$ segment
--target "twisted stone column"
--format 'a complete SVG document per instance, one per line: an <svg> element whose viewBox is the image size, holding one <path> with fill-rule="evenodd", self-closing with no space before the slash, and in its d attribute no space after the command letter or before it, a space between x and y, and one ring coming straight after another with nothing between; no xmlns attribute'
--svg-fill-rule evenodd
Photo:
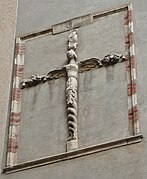
<svg viewBox="0 0 147 179"><path fill-rule="evenodd" d="M66 89L66 93L67 111L67 120L68 132L67 147L67 151L69 151L74 150L78 148L78 144L77 129L77 91L78 83L77 85L78 71L78 66L76 63L77 57L76 53L77 41L77 29L71 31L68 40L68 49L67 56L69 64L66 67L67 76Z"/></svg>

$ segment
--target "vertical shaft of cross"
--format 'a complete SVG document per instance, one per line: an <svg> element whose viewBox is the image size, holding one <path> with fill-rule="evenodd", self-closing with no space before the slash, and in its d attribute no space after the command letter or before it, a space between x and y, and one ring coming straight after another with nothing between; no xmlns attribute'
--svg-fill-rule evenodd
<svg viewBox="0 0 147 179"><path fill-rule="evenodd" d="M67 147L67 151L69 151L74 150L78 148L78 144L77 129L77 89L78 85L77 81L78 75L78 66L76 63L77 57L76 50L77 44L78 46L77 39L77 34L78 30L76 29L70 32L68 39L68 49L67 54L68 64L66 67L67 76L66 89L66 94L67 112L67 122L68 132Z"/></svg>

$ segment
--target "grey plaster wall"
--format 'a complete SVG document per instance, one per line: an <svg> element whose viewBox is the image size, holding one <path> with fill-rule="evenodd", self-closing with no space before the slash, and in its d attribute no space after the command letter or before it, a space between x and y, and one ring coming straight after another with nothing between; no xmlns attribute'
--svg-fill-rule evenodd
<svg viewBox="0 0 147 179"><path fill-rule="evenodd" d="M114 67L110 67L93 70L85 73L80 74L79 87L79 111L78 120L79 142L79 146L82 147L98 144L114 140L125 137L129 135L128 127L127 112L127 91L125 73L125 64L118 64ZM116 107L117 104L117 109Z"/></svg>
<svg viewBox="0 0 147 179"><path fill-rule="evenodd" d="M134 13L135 31L135 39L136 49L138 76L138 88L139 114L140 121L141 131L144 137L142 143L120 148L115 149L91 155L72 160L34 169L21 172L9 175L6 176L2 174L0 178L22 179L27 177L30 178L43 179L52 178L56 179L61 178L80 178L84 178L117 179L147 179L147 147L146 143L147 131L146 129L147 125L146 119L147 111L147 99L146 88L147 90L146 71L145 66L147 65L146 58L147 54L146 49L147 49L147 45L146 41L147 37L146 29L147 27L146 23L147 17L147 5L146 0L139 1L137 0L133 0ZM81 1L69 1L65 0L59 1L56 0L52 1L47 0L43 1L33 0L31 2L27 0L20 0L19 3L18 20L17 31L17 35L21 35L30 32L46 28L55 23L71 18L91 12L96 11L101 11L121 6L131 1L125 0L115 0L111 1L107 0L99 1L95 0L89 1L90 0ZM1 75L7 77L6 81L7 83L2 87L2 91L3 97L2 107L4 107L2 112L4 121L1 128L1 132L2 144L4 144L4 130L7 118L8 104L10 84L10 74L8 72L11 67L11 62L9 61L4 67ZM13 40L14 26L12 26L12 32L11 36L7 35L6 36L12 38L12 44ZM10 51L10 56L4 59L12 59L13 50ZM3 49L2 54L7 54L7 52ZM119 107L116 103L116 110L119 110ZM5 71L8 66L10 67L7 72ZM4 9L1 13L6 13ZM5 98L8 103L5 104ZM115 129L119 132L119 128ZM10 47L13 47L11 44ZM6 89L7 87L8 91Z"/></svg>
<svg viewBox="0 0 147 179"><path fill-rule="evenodd" d="M6 147L5 145L7 142L5 136L7 132L7 121L9 113L9 104L11 83L12 65L13 61L14 43L15 36L16 22L17 0L8 1L10 0L1 0L0 3L0 78L1 76L0 85L0 168L4 167L3 166L2 157L3 155L5 159L5 150L2 150ZM0 178L2 177L1 175Z"/></svg>
<svg viewBox="0 0 147 179"><path fill-rule="evenodd" d="M62 153L66 151L67 130L66 121L66 113L65 102L65 78L59 78L61 79L49 81L45 84L41 85L28 89L23 90L22 111L21 118L19 148L18 161L19 163L48 156L57 154Z"/></svg>
<svg viewBox="0 0 147 179"><path fill-rule="evenodd" d="M129 146L120 148L99 153L71 160L43 167L21 172L8 175L3 178L10 179L8 178L14 179L19 178L17 179L22 179L26 178L26 174L28 178L43 179L61 179L59 178L68 179L90 179L126 179L146 179L147 174L146 173L147 169L146 162L146 150L144 144L137 144Z"/></svg>
<svg viewBox="0 0 147 179"><path fill-rule="evenodd" d="M108 2L108 0L103 0L102 2L94 0L91 1L87 0L74 0L70 1L66 0L60 0L62 1L57 0L51 1L53 0L44 0L43 3L41 1L37 0L32 0L31 3L27 0L23 0L19 2L18 13L22 15L18 16L17 35L22 35L30 32L39 30L50 27L51 25L62 22L64 18L64 20L68 20L68 19L83 15L97 11L102 12L100 11L111 9L111 7L115 7L118 6L123 5L129 1L127 0L121 0Z"/></svg>
<svg viewBox="0 0 147 179"><path fill-rule="evenodd" d="M124 29L124 18L125 14L124 12L120 12L118 13L114 14L100 18L95 22L86 26L80 27L79 30L79 34L78 41L79 45L77 49L78 51L78 59L79 61L87 59L93 57L97 57L101 59L106 55L112 52L119 53L123 53L125 52Z"/></svg>
<svg viewBox="0 0 147 179"><path fill-rule="evenodd" d="M79 143L80 147L83 147L117 139L128 135L127 108L127 93L126 74L125 63L117 64L117 65L105 68L97 69L79 74L79 113L78 117L79 131ZM124 45L124 13L118 13L105 17L101 18L96 22L92 24L79 28L79 39L78 56L79 60L84 60L93 57L103 58L107 53L114 52L121 53L125 52Z"/></svg>
<svg viewBox="0 0 147 179"><path fill-rule="evenodd" d="M27 78L33 74L46 74L50 71L56 68L64 66L67 62L66 52L67 48L68 33L66 31L66 33L55 35L56 36L51 35L31 40L25 43L25 56L24 73L24 77Z"/></svg>

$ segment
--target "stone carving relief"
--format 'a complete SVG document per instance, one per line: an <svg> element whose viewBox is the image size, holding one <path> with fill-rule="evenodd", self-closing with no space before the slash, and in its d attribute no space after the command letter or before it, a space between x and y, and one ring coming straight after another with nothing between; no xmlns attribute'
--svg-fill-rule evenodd
<svg viewBox="0 0 147 179"><path fill-rule="evenodd" d="M83 73L81 72L87 71L93 68L99 68L108 66L117 64L118 63L123 62L127 60L124 54L111 53L111 54L106 55L103 59L93 58L92 58L82 61L76 63L78 67L78 73ZM45 75L41 75L37 74L38 75L33 75L27 79L24 79L21 83L21 89L30 87L35 86L41 83L45 83L46 81L54 79L59 79L57 78L63 77L67 75L66 73L66 69L69 68L69 64L59 68L58 68L49 72L49 73ZM70 53L68 50L67 55L69 60L71 55L75 57L73 58L76 59L76 55L74 51L72 50L70 50Z"/></svg>
<svg viewBox="0 0 147 179"><path fill-rule="evenodd" d="M78 43L77 42L77 29L72 31L71 30L68 40L68 45L67 58L69 63L66 67L67 76L66 89L66 94L67 110L67 114L68 132L68 141L75 140L77 140L77 90L78 84L77 86L78 70L78 66L76 63L77 57L76 52L76 48Z"/></svg>
<svg viewBox="0 0 147 179"><path fill-rule="evenodd" d="M110 53L112 54L107 55L102 59L95 58L91 58L83 61L77 62L77 58L76 49L78 44L77 40L77 36L78 30L76 29L70 32L68 39L68 47L67 56L68 64L60 68L58 68L49 72L48 74L44 75L33 75L27 79L24 79L21 83L21 88L27 88L38 85L38 84L43 83L44 83L49 80L56 79L66 76L67 77L66 86L66 95L67 115L67 126L68 130L67 147L67 151L74 150L78 148L77 124L77 94L78 82L77 84L78 77L78 73L83 73L81 72L87 71L94 68L99 68L108 66L125 61L126 59L124 54Z"/></svg>
<svg viewBox="0 0 147 179"><path fill-rule="evenodd" d="M76 51L78 43L78 29L74 29L70 31L68 38L67 54L67 58L68 64L60 68L58 68L49 72L48 74L44 75L33 75L27 79L24 79L21 83L21 88L27 88L38 85L38 84L43 83L44 83L49 80L56 79L66 76L67 79L66 84L66 96L67 116L67 127L68 131L67 144L67 151L78 149L78 145L77 126L77 102L78 94L77 96L78 81L77 83L78 77L78 73L83 73L81 72L87 71L93 68L99 68L104 67L125 61L126 60L125 55L126 54L120 54L114 53L107 55L102 59L95 58L91 58L83 61L77 62L77 55Z"/></svg>
<svg viewBox="0 0 147 179"><path fill-rule="evenodd" d="M117 63L125 61L126 59L124 54L118 54L114 53L107 55L102 59L95 58L91 58L83 61L77 62L77 56L76 51L78 43L78 29L73 29L75 30L70 31L68 38L68 45L67 56L68 64L60 68L58 68L49 72L48 74L44 75L33 75L27 79L24 79L21 84L21 89L25 88L35 86L41 83L45 83L46 81L59 78L65 76L67 77L66 86L66 95L67 115L67 126L68 130L67 147L67 151L74 150L78 148L77 124L77 94L78 82L77 84L78 77L78 73L83 73L81 72L87 71L93 68L98 68L105 67L111 65L113 65Z"/></svg>
<svg viewBox="0 0 147 179"><path fill-rule="evenodd" d="M7 162L7 166L13 166L5 169L5 172L11 173L11 171L16 170L16 171L29 168L28 165L34 168L34 162L36 167L36 161L27 162L23 164L17 165L18 146L18 142L12 138L18 138L18 136L21 114L21 92L20 88L22 89L34 87L34 86L45 83L50 80L57 79L61 77L66 77L66 87L65 91L66 99L65 103L66 105L67 120L66 125L67 129L66 148L69 153L62 153L57 155L42 159L37 161L37 165L41 166L47 163L52 163L65 160L69 160L69 158L73 158L105 150L112 148L139 142L141 141L142 136L139 132L138 113L137 104L136 81L136 69L134 56L135 54L135 49L133 38L133 34L132 9L132 5L128 5L117 9L113 9L102 13L97 12L72 19L63 22L52 26L48 29L26 35L17 39L18 41L16 45L16 53L15 66L17 71L14 75L13 96L10 120L9 137L8 149ZM132 136L125 138L84 148L78 147L78 105L78 73L82 73L94 69L110 66L126 61L126 75L127 81L128 103L129 131ZM97 19L120 12L126 11L124 10L128 10L124 18L125 40L125 46L127 54L123 54L113 53L108 54L101 59L97 57L92 57L88 59L82 59L82 61L78 61L77 51L78 41L78 30L77 28L94 23ZM70 31L68 36L67 51L67 64L61 67L53 69L45 74L36 74L32 75L27 79L22 80L23 76L24 60L24 50L25 46L24 44L27 40L31 40L37 37L44 37L44 35L54 35L63 33L69 31ZM20 98L15 101L16 96Z"/></svg>
<svg viewBox="0 0 147 179"><path fill-rule="evenodd" d="M35 86L41 83L45 83L46 81L54 79L58 79L58 78L66 76L66 68L64 67L62 68L58 68L49 72L49 73L45 75L41 75L37 74L35 75L31 75L28 79L24 79L21 83L21 87L22 89L27 88L34 86Z"/></svg>

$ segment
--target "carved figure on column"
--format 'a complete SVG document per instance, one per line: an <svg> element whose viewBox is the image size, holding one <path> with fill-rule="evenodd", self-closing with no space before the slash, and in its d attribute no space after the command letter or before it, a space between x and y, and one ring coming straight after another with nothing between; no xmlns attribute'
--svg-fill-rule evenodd
<svg viewBox="0 0 147 179"><path fill-rule="evenodd" d="M76 52L76 48L78 44L77 41L77 34L78 30L77 29L71 31L68 39L68 49L67 53L68 65L66 65L67 78L66 87L66 93L67 111L67 115L68 133L68 141L71 141L69 144L71 145L69 147L67 142L67 150L70 150L75 149L78 147L77 136L77 91L78 83L77 85L78 71L78 66L76 63L77 57ZM72 145L72 141L74 140L76 140L74 143L74 145Z"/></svg>

